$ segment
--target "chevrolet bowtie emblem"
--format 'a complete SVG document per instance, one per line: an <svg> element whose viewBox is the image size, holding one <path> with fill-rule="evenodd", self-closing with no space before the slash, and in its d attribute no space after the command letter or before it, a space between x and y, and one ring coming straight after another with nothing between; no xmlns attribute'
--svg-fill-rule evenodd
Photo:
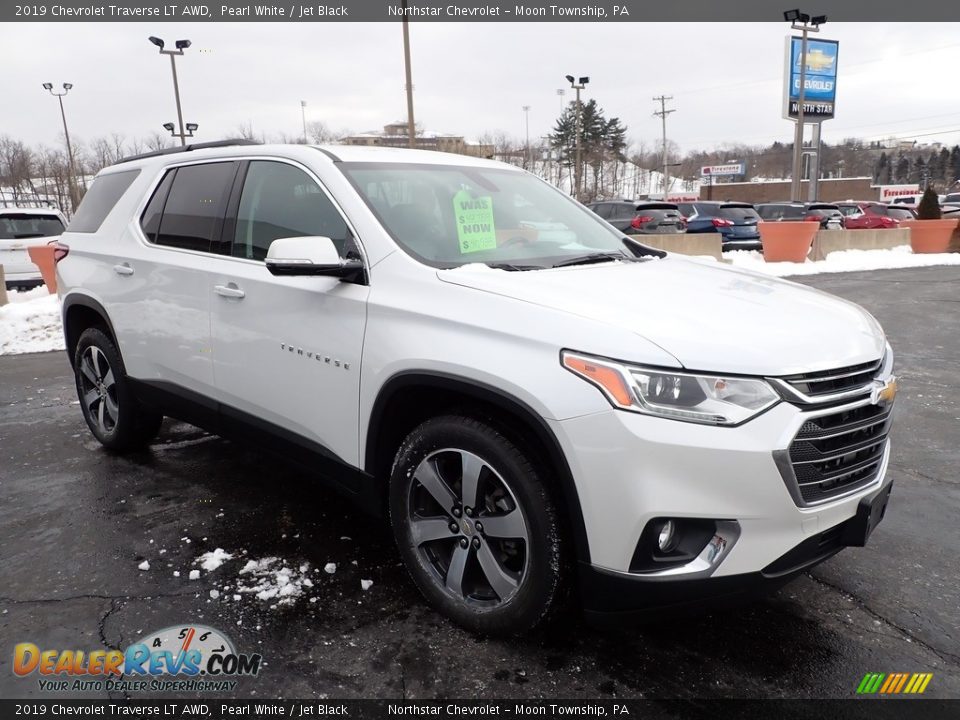
<svg viewBox="0 0 960 720"><path fill-rule="evenodd" d="M892 377L883 384L874 386L871 392L871 403L877 405L884 405L892 403L897 395L898 389L897 378Z"/></svg>

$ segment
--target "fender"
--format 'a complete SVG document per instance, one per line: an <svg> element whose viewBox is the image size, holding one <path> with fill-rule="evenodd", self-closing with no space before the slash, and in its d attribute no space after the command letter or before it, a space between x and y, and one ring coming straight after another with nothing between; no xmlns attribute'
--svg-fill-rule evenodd
<svg viewBox="0 0 960 720"><path fill-rule="evenodd" d="M429 371L403 371L392 376L382 385L374 402L368 422L364 458L364 468L367 474L376 473L376 452L385 422L384 415L391 399L398 391L411 386L424 386L436 389L452 391L472 397L503 410L520 419L534 433L541 444L547 451L552 465L559 470L559 484L566 510L568 523L573 535L576 559L582 563L590 563L589 545L578 493L570 470L562 449L553 432L541 415L527 404L499 388L451 374Z"/></svg>
<svg viewBox="0 0 960 720"><path fill-rule="evenodd" d="M63 329L65 340L65 344L67 348L75 347L78 338L71 337L69 326L66 321L69 309L75 306L81 306L92 310L98 314L106 324L112 338L117 342L117 337L108 313L101 303L87 295L75 292L67 295L62 302L61 313L63 321ZM67 354L72 367L75 362L71 352Z"/></svg>

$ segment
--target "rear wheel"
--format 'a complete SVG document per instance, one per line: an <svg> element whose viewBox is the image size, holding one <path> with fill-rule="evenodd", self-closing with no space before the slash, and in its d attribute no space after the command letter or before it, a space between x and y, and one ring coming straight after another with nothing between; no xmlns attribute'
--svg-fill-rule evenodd
<svg viewBox="0 0 960 720"><path fill-rule="evenodd" d="M563 567L560 523L555 504L541 478L546 471L490 424L469 417L452 415L431 419L412 431L397 454L391 478L390 499L391 522L404 562L418 587L431 604L463 626L479 633L506 635L528 631L542 622L559 603Z"/></svg>
<svg viewBox="0 0 960 720"><path fill-rule="evenodd" d="M119 352L111 339L100 328L89 328L80 335L74 359L75 379L81 407L89 429L101 444L112 450L124 451L142 448L156 436L163 419L163 415L143 409L132 393Z"/></svg>

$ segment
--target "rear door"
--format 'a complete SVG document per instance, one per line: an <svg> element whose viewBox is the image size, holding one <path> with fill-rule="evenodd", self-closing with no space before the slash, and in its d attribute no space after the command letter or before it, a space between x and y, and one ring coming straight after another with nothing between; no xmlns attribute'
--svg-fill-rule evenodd
<svg viewBox="0 0 960 720"><path fill-rule="evenodd" d="M669 203L646 203L635 207L635 226L640 225L637 229L644 233L657 234L673 234L685 231L685 226L679 210L676 205Z"/></svg>
<svg viewBox="0 0 960 720"><path fill-rule="evenodd" d="M211 260L213 243L220 238L227 203L239 163L229 160L184 165L168 169L158 181L139 219L138 229L145 248L135 256L118 260L112 269L119 287L110 304L116 333L125 339L123 349L126 365L135 377L161 383L169 389L197 400L190 392L207 399L215 395L210 347Z"/></svg>
<svg viewBox="0 0 960 720"><path fill-rule="evenodd" d="M272 240L285 237L322 236L332 238L342 257L360 253L354 232L317 177L303 166L278 159L251 160L233 198L221 255L215 259L205 292L212 302L213 367L224 413L234 412L243 420L254 418L298 443L356 467L360 465L358 451L360 361L366 324L366 305L370 287L327 277L276 277L268 271L263 261Z"/></svg>

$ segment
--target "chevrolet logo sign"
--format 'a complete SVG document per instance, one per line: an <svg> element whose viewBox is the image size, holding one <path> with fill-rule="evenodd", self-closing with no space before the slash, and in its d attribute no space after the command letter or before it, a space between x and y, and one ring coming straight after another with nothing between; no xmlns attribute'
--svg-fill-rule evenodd
<svg viewBox="0 0 960 720"><path fill-rule="evenodd" d="M834 64L836 57L825 54L822 50L816 49L808 52L806 58L807 69L816 74L821 73L829 68Z"/></svg>
<svg viewBox="0 0 960 720"><path fill-rule="evenodd" d="M898 385L897 378L892 377L884 383L876 385L871 389L871 403L875 405L886 405L893 402L898 392Z"/></svg>

